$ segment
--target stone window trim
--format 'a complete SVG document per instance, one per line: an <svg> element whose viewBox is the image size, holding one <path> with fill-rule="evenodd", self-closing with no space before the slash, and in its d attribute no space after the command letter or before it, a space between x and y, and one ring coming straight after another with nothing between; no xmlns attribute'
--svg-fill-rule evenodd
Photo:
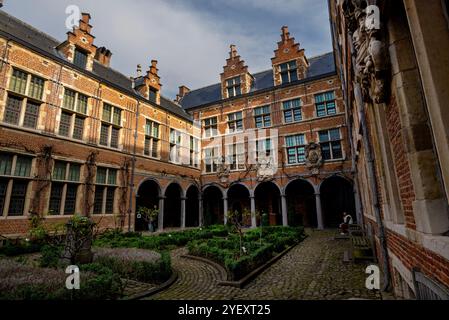
<svg viewBox="0 0 449 320"><path fill-rule="evenodd" d="M64 87L64 92L62 101L61 106L62 109L72 112L77 113L84 116L88 116L89 104L89 96L67 87Z"/></svg>
<svg viewBox="0 0 449 320"><path fill-rule="evenodd" d="M77 113L71 110L66 109L62 107L59 116L59 124L58 135L66 138L70 138L79 141L83 141L85 137L84 138L85 130L85 126L87 117L86 115Z"/></svg>
<svg viewBox="0 0 449 320"><path fill-rule="evenodd" d="M289 60L291 61L284 62L277 65L276 68L278 69L280 80L280 84L284 84L293 82L298 80L299 79L298 72L297 61L295 60Z"/></svg>
<svg viewBox="0 0 449 320"><path fill-rule="evenodd" d="M321 146L321 150L323 157L323 161L327 162L338 161L343 161L346 157L343 148L342 140L343 141L341 129L340 127L337 128L322 129L317 132L318 140ZM330 158L327 159L325 156L325 149L329 148ZM324 137L326 134L327 132L327 139L320 139L321 133ZM332 137L332 133L338 132L338 137ZM338 156L338 149L340 150L341 156ZM335 154L333 153L337 153L337 157Z"/></svg>
<svg viewBox="0 0 449 320"><path fill-rule="evenodd" d="M3 120L4 123L13 126L23 127L24 128L33 130L37 130L39 122L40 112L41 105L42 103L34 99L24 96L19 95L15 93L8 93L6 102L5 106L5 110Z"/></svg>
<svg viewBox="0 0 449 320"><path fill-rule="evenodd" d="M282 114L283 124L291 124L300 122L304 120L303 117L302 109L303 107L303 103L301 98L292 98L294 99L290 99L281 101ZM287 121L287 117L291 118L291 121Z"/></svg>
<svg viewBox="0 0 449 320"><path fill-rule="evenodd" d="M204 169L203 173L208 174L212 173L216 173L218 169L218 165L217 162L219 155L219 151L220 151L218 146L214 146L212 147L207 147L203 148Z"/></svg>
<svg viewBox="0 0 449 320"><path fill-rule="evenodd" d="M333 116L338 114L337 108L337 104L335 94L335 90L332 90L324 92L315 94L314 96L315 106L315 112L316 118L322 118L328 116Z"/></svg>
<svg viewBox="0 0 449 320"><path fill-rule="evenodd" d="M284 137L285 144L286 164L289 165L297 165L304 164L305 162L306 151L305 151L307 143L306 139L306 135L304 133L300 134L289 135ZM291 161L292 157L295 157L295 161Z"/></svg>
<svg viewBox="0 0 449 320"><path fill-rule="evenodd" d="M102 166L98 166L95 181L94 199L94 203L92 207L91 213L97 216L100 215L111 215L115 213L116 207L117 196L116 195L119 184L118 185L119 174L119 170L116 168ZM104 180L99 182L99 178L100 171L105 173L100 176L103 177L104 175ZM96 204L96 199L97 195L99 195L101 199L101 203ZM110 196L112 196L112 206L107 202L111 202ZM101 189L101 194L97 193ZM109 205L113 208L108 208Z"/></svg>
<svg viewBox="0 0 449 320"><path fill-rule="evenodd" d="M262 106L256 107L253 109L254 123L255 128L259 129L261 128L265 128L272 127L273 125L271 115L271 106L269 105L264 105Z"/></svg>
<svg viewBox="0 0 449 320"><path fill-rule="evenodd" d="M1 160L0 158L0 181L2 182L2 186L0 186L0 201L1 199L0 208L0 217L4 218L17 217L26 217L29 209L30 201L28 195L31 189L31 183L34 175L35 159L33 156L25 154L16 154L5 152L6 153L0 153ZM14 184L26 184L23 199L19 199L22 203L22 214L10 214L9 212L11 208L11 203L14 199ZM19 165L20 159L25 160L26 158L29 162L28 168L24 169L24 164ZM9 157L11 161L7 161Z"/></svg>
<svg viewBox="0 0 449 320"><path fill-rule="evenodd" d="M160 159L160 149L161 145L160 141L161 141L160 137L161 125L160 123L148 118L145 118L144 135L144 146L143 155L155 159Z"/></svg>
<svg viewBox="0 0 449 320"><path fill-rule="evenodd" d="M12 67L11 73L9 79L8 87L8 91L24 98L28 98L33 100L39 103L43 103L43 99L45 88L46 83L45 79L41 77L14 67Z"/></svg>
<svg viewBox="0 0 449 320"><path fill-rule="evenodd" d="M212 117L202 119L204 133L204 137L208 138L218 136L218 119L217 115Z"/></svg>
<svg viewBox="0 0 449 320"><path fill-rule="evenodd" d="M59 216L63 215L68 216L76 214L77 204L79 197L82 178L82 173L83 165L80 163L64 161L64 160L55 159L52 172L52 180L48 206L49 216ZM58 198L59 204L56 212L51 212L51 205L53 189L55 186L62 187ZM68 194L72 191L71 188L76 188L75 195L73 196L74 200L73 212L68 212L66 204L71 196ZM62 169L64 170L62 175L60 175Z"/></svg>
<svg viewBox="0 0 449 320"><path fill-rule="evenodd" d="M225 147L225 157L227 161L227 165L228 163L231 171L241 171L246 169L246 160L245 143L243 142L239 142L237 143L227 144Z"/></svg>
<svg viewBox="0 0 449 320"><path fill-rule="evenodd" d="M228 113L227 116L228 129L228 133L233 133L240 132L244 131L244 126L243 111L235 111L237 112Z"/></svg>
<svg viewBox="0 0 449 320"><path fill-rule="evenodd" d="M189 163L191 167L198 168L200 167L200 141L199 139L194 137L195 136L190 136L190 161Z"/></svg>
<svg viewBox="0 0 449 320"><path fill-rule="evenodd" d="M73 54L73 64L83 69L86 69L89 55L88 52L77 46L75 46Z"/></svg>
<svg viewBox="0 0 449 320"><path fill-rule="evenodd" d="M225 86L226 90L227 98L231 98L242 95L242 85L240 76L236 76L225 80Z"/></svg>
<svg viewBox="0 0 449 320"><path fill-rule="evenodd" d="M183 159L185 145L183 145L185 137L185 135L180 131L176 129L172 128L170 130L169 147L170 145L169 161L172 163L177 164L181 164Z"/></svg>
<svg viewBox="0 0 449 320"><path fill-rule="evenodd" d="M99 133L98 144L101 146L110 148L115 149L120 149L121 143L122 122L123 118L123 109L112 105L103 101L102 115L101 118L101 124L99 128Z"/></svg>

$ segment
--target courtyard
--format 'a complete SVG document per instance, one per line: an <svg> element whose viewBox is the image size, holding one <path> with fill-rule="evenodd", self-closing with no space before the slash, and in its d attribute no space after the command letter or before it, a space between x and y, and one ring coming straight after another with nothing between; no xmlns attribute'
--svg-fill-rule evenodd
<svg viewBox="0 0 449 320"><path fill-rule="evenodd" d="M173 266L179 275L178 279L171 287L157 294L145 299L168 300L242 300L324 300L365 299L380 300L383 296L377 291L370 291L365 288L365 264L343 263L343 252L349 248L349 241L333 239L337 234L337 230L316 231L308 228L307 232L308 237L273 265L242 289L218 285L218 281L222 280L223 272L210 264L181 257L186 253L184 248L172 251L172 258Z"/></svg>

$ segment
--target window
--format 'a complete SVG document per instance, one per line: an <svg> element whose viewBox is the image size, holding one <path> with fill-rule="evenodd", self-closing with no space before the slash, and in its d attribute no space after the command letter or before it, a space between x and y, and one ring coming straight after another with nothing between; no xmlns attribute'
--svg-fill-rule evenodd
<svg viewBox="0 0 449 320"><path fill-rule="evenodd" d="M55 161L53 169L52 180L49 204L49 213L53 215L72 215L76 213L76 205L80 180L81 165L79 164L60 161Z"/></svg>
<svg viewBox="0 0 449 320"><path fill-rule="evenodd" d="M291 62L284 63L279 65L279 67L281 78L281 83L283 84L292 82L298 80L297 67L296 61L289 61Z"/></svg>
<svg viewBox="0 0 449 320"><path fill-rule="evenodd" d="M335 115L336 113L336 108L335 97L334 92L326 92L328 93L318 94L320 95L315 95L316 108L317 112L317 117L323 117L329 115Z"/></svg>
<svg viewBox="0 0 449 320"><path fill-rule="evenodd" d="M156 158L158 157L159 137L159 124L150 120L146 119L145 132L144 153L144 154L148 156L150 156Z"/></svg>
<svg viewBox="0 0 449 320"><path fill-rule="evenodd" d="M243 113L241 112L237 112L229 114L228 115L228 125L229 131L230 133L240 131L244 130L243 129Z"/></svg>
<svg viewBox="0 0 449 320"><path fill-rule="evenodd" d="M96 177L96 182L94 198L93 211L94 214L113 214L114 212L115 197L117 186L117 170L112 168L98 167Z"/></svg>
<svg viewBox="0 0 449 320"><path fill-rule="evenodd" d="M25 127L32 128L36 128L39 114L39 104L34 103L30 101L28 101L26 105L25 113L24 117L23 126Z"/></svg>
<svg viewBox="0 0 449 320"><path fill-rule="evenodd" d="M170 161L175 163L179 163L181 161L181 157L182 137L181 132L178 131L174 129L170 129Z"/></svg>
<svg viewBox="0 0 449 320"><path fill-rule="evenodd" d="M301 100L299 99L293 99L295 100L284 101L282 104L283 109L284 121L286 123L298 122L302 120Z"/></svg>
<svg viewBox="0 0 449 320"><path fill-rule="evenodd" d="M35 129L38 123L40 105L43 95L45 81L40 78L22 71L14 69L10 80L9 89L13 94L8 94L5 109L5 113L3 121L6 123L23 126L23 127ZM20 94L20 96L16 96L15 93Z"/></svg>
<svg viewBox="0 0 449 320"><path fill-rule="evenodd" d="M273 145L271 139L272 138L266 138L264 139L260 139L255 141L255 149L251 149L253 150L251 151L254 155L251 161L256 161L258 164L261 159L265 159L271 157L273 154Z"/></svg>
<svg viewBox="0 0 449 320"><path fill-rule="evenodd" d="M88 97L80 93L79 93L65 87L64 91L64 95L62 108L69 110L75 111L82 114L87 114Z"/></svg>
<svg viewBox="0 0 449 320"><path fill-rule="evenodd" d="M304 134L301 134L297 135L289 136L285 137L285 138L287 157L288 164L297 164L305 162L305 139Z"/></svg>
<svg viewBox="0 0 449 320"><path fill-rule="evenodd" d="M245 168L245 153L244 144L242 143L238 143L236 144L228 145L227 148L227 155L226 153L228 165L229 163L230 165L230 169L233 170L244 170Z"/></svg>
<svg viewBox="0 0 449 320"><path fill-rule="evenodd" d="M108 146L112 148L119 148L119 139L120 135L122 111L120 108L114 107L108 104L104 103L103 105L102 122L100 132L100 139L99 143L104 146Z"/></svg>
<svg viewBox="0 0 449 320"><path fill-rule="evenodd" d="M236 77L225 81L227 82L226 83L226 88L228 96L228 98L234 97L240 95L241 95L241 84L240 77Z"/></svg>
<svg viewBox="0 0 449 320"><path fill-rule="evenodd" d="M212 137L217 135L218 133L217 121L217 117L213 117L211 118L210 118L203 120L204 124L204 127L205 137Z"/></svg>
<svg viewBox="0 0 449 320"><path fill-rule="evenodd" d="M9 154L5 153L0 153L0 215L19 216L24 215L26 204L26 196L29 184L31 180L31 176L32 158L27 156Z"/></svg>
<svg viewBox="0 0 449 320"><path fill-rule="evenodd" d="M205 172L208 173L212 173L217 171L217 160L218 154L219 152L218 147L214 147L210 148L205 148L204 150L204 154Z"/></svg>
<svg viewBox="0 0 449 320"><path fill-rule="evenodd" d="M10 82L10 87L9 85L10 90L20 94L25 95L26 88L27 82L28 74L19 70L13 70L12 76Z"/></svg>
<svg viewBox="0 0 449 320"><path fill-rule="evenodd" d="M6 104L4 120L4 122L17 125L19 124L20 115L22 106L23 99L14 97L15 96L8 96L8 98Z"/></svg>
<svg viewBox="0 0 449 320"><path fill-rule="evenodd" d="M319 139L322 151L322 156L324 160L341 159L343 158L341 142L341 138L339 129L333 129L329 130L319 131Z"/></svg>
<svg viewBox="0 0 449 320"><path fill-rule="evenodd" d="M196 138L192 136L190 136L190 166L199 167L199 139Z"/></svg>
<svg viewBox="0 0 449 320"><path fill-rule="evenodd" d="M75 49L73 63L77 66L81 68L85 69L87 64L87 53L84 52L78 49Z"/></svg>
<svg viewBox="0 0 449 320"><path fill-rule="evenodd" d="M38 100L42 100L44 88L45 81L41 78L13 68L13 72L10 81L9 90L18 94L30 97L30 98ZM28 89L28 93L27 90L27 84L29 84Z"/></svg>
<svg viewBox="0 0 449 320"><path fill-rule="evenodd" d="M260 128L269 127L271 126L271 119L270 106L262 106L264 107L259 107L254 109L254 115L256 128Z"/></svg>
<svg viewBox="0 0 449 320"><path fill-rule="evenodd" d="M149 100L156 103L157 99L157 90L153 88L150 88L149 91Z"/></svg>

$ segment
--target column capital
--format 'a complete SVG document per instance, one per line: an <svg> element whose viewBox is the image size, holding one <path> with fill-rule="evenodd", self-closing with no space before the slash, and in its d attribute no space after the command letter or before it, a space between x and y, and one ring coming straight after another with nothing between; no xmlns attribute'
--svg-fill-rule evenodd
<svg viewBox="0 0 449 320"><path fill-rule="evenodd" d="M159 196L159 200L163 200L167 198L166 196Z"/></svg>

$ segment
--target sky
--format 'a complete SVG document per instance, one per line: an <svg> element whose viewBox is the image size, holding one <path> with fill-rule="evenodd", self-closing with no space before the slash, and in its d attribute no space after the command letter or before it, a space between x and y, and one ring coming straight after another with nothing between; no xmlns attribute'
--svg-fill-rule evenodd
<svg viewBox="0 0 449 320"><path fill-rule="evenodd" d="M104 46L112 51L111 67L128 76L136 76L136 65L141 63L143 71L147 70L152 59L158 60L159 73L162 85L162 95L174 99L180 85L185 85L191 89L195 89L219 82L225 61L229 57L229 44L235 44L240 55L248 66L251 74L271 68L271 59L280 39L281 27L287 25L291 34L305 51L307 58L332 51L327 0L121 0L4 0L3 10L61 41L65 40L67 31L65 24L67 18L66 9L69 5L77 5L82 12L89 12L91 16L92 34L96 37L94 43L97 47Z"/></svg>

